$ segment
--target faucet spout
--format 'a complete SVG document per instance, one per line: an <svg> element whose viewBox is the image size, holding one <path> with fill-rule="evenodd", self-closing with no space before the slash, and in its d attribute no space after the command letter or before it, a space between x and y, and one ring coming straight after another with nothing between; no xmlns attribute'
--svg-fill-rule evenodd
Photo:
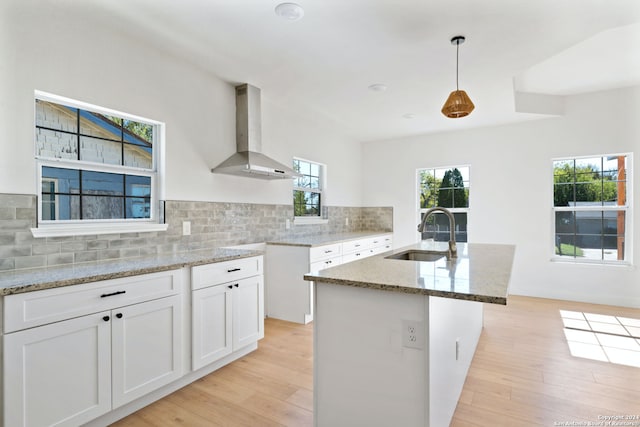
<svg viewBox="0 0 640 427"><path fill-rule="evenodd" d="M455 239L455 219L452 213L448 209L441 207L434 207L427 210L421 222L417 227L418 232L423 233L428 219L434 212L442 212L449 218L450 238L448 243L449 247L448 253L449 258L457 258L457 247Z"/></svg>

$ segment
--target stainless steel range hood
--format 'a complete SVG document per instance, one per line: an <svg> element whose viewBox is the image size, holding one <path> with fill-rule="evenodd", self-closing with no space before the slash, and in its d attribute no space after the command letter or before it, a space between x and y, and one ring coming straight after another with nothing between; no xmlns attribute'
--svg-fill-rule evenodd
<svg viewBox="0 0 640 427"><path fill-rule="evenodd" d="M261 108L260 89L248 84L236 86L236 138L237 152L210 171L214 173L221 173L263 179L283 179L301 177L293 169L270 158L261 153Z"/></svg>

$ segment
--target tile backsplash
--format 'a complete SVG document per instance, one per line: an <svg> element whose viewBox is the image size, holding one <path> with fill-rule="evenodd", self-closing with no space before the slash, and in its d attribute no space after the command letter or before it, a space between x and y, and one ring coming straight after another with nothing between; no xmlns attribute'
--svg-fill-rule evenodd
<svg viewBox="0 0 640 427"><path fill-rule="evenodd" d="M391 207L349 207L327 206L328 224L298 225L292 220L290 229L286 229L286 219L293 220L293 207L289 205L213 202L166 201L165 218L169 229L164 232L153 232L61 237L33 238L30 229L36 225L36 199L34 195L0 194L0 271L68 264L110 259L128 258L163 253L182 252L213 247L228 246L282 239L288 236L304 236L325 233L335 233L365 231L392 232L393 211ZM191 236L182 236L182 221L191 221Z"/></svg>

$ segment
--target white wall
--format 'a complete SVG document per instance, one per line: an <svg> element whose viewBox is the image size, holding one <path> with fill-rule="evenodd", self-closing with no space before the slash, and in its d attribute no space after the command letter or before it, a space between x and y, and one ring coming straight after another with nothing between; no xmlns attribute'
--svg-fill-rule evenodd
<svg viewBox="0 0 640 427"><path fill-rule="evenodd" d="M117 20L106 20L91 12L89 5L78 2L42 2L30 0L4 0L0 6L0 157L0 193L36 194L36 177L33 142L34 138L33 91L37 89L144 117L166 122L166 199L291 204L291 181L267 181L211 174L209 170L235 152L235 98L233 86L211 74L129 35L135 29L119 27ZM330 123L273 105L269 100L268 88L263 88L263 152L288 165L294 155L329 164L329 192L326 202L332 205L360 206L360 146L338 135Z"/></svg>
<svg viewBox="0 0 640 427"><path fill-rule="evenodd" d="M517 246L510 292L517 294L640 307L640 274L635 267L600 266L550 262L553 226L551 209L552 197L551 158L626 152L634 152L636 169L640 167L639 149L640 139L640 87L567 97L565 116L517 124L363 144L364 205L390 205L394 207L394 241L398 247L413 242L419 237L415 231L417 222L416 168L469 164L471 180L469 226L470 242L513 243ZM638 230L640 203L638 195L640 172L633 176L633 219ZM637 253L636 264L640 257L640 240L632 228L628 233Z"/></svg>

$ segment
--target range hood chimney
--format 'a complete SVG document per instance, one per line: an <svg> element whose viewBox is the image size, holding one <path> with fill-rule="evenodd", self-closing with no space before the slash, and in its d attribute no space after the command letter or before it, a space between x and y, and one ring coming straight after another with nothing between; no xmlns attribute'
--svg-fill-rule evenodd
<svg viewBox="0 0 640 427"><path fill-rule="evenodd" d="M235 87L236 95L236 140L237 152L210 171L214 173L221 173L269 180L302 177L297 173L293 169L270 158L261 153L261 104L260 89L248 84L243 84Z"/></svg>

